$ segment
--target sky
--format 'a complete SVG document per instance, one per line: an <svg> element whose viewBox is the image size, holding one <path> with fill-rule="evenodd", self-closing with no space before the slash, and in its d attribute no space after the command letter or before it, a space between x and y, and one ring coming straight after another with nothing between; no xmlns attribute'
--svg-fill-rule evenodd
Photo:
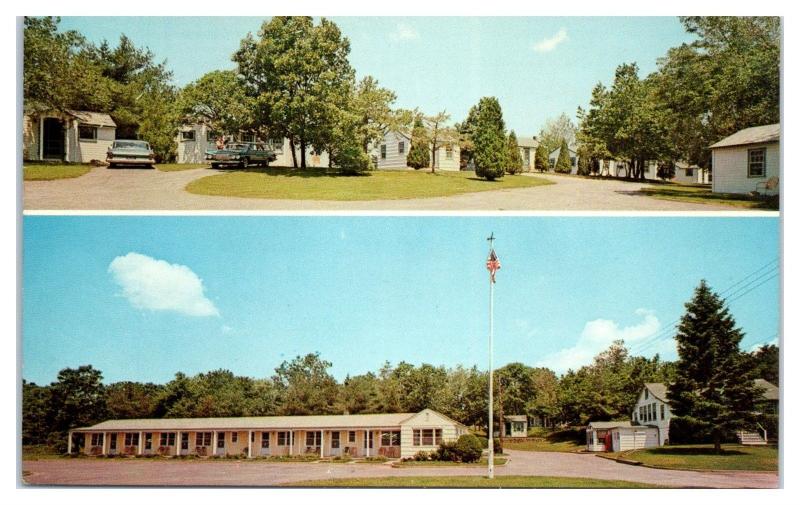
<svg viewBox="0 0 800 505"><path fill-rule="evenodd" d="M489 284L485 265L489 232L497 237L495 248L502 265L495 286L495 365L518 361L534 366L548 366L559 373L585 364L617 338L624 338L635 354L676 359L671 329L703 277L717 293L729 290L731 312L745 334L741 349L776 341L779 330L779 278L755 287L773 269L779 249L779 219L756 217L368 217L24 216L22 377L42 385L54 381L60 369L90 364L102 371L107 383L123 380L164 383L180 371L191 375L220 368L251 377L270 377L281 362L314 351L333 364L331 372L337 379L378 370L385 361L487 367Z"/></svg>
<svg viewBox="0 0 800 505"><path fill-rule="evenodd" d="M537 135L547 119L565 113L574 119L578 105L587 108L592 88L599 82L610 84L618 64L637 62L643 76L657 69L657 61L669 48L694 40L674 17L333 17L351 43L350 61L359 78L369 74L397 94L396 107L419 109L430 115L446 109L453 122L463 121L470 107L484 96L496 96L500 101L508 128L525 137ZM182 86L213 70L235 68L230 58L247 32L257 33L265 17L198 18L194 17L63 17L60 28L78 30L95 44L105 40L115 43L123 32L138 46L146 46L154 53L157 61L166 61L176 84Z"/></svg>

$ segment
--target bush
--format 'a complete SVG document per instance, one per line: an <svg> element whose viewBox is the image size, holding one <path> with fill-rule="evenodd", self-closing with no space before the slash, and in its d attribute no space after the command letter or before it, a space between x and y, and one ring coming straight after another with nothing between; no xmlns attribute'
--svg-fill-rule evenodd
<svg viewBox="0 0 800 505"><path fill-rule="evenodd" d="M455 442L454 447L456 453L461 461L467 463L478 461L481 457L483 448L481 442L475 435L469 434L464 434Z"/></svg>
<svg viewBox="0 0 800 505"><path fill-rule="evenodd" d="M456 442L441 442L436 452L436 460L441 461L451 461L456 462L460 461L460 453L456 446Z"/></svg>
<svg viewBox="0 0 800 505"><path fill-rule="evenodd" d="M430 461L432 460L431 455L432 454L426 451L419 451L413 456L413 460L416 461Z"/></svg>
<svg viewBox="0 0 800 505"><path fill-rule="evenodd" d="M682 444L687 444L708 443L711 439L709 430L702 424L689 418L681 417L671 417L669 429L669 442L671 445Z"/></svg>

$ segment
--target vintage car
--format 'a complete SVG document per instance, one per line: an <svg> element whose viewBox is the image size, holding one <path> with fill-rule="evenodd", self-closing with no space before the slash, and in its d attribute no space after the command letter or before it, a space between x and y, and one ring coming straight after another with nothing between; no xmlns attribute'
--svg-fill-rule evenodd
<svg viewBox="0 0 800 505"><path fill-rule="evenodd" d="M153 168L155 161L155 155L148 142L137 140L115 140L109 148L107 152L106 160L110 167L115 167L119 165L144 165Z"/></svg>
<svg viewBox="0 0 800 505"><path fill-rule="evenodd" d="M234 165L244 168L253 165L260 165L267 167L271 161L276 159L275 153L263 144L257 143L248 143L238 142L225 144L224 148L220 149L210 150L206 151L206 160L210 161L213 168L218 168L222 166Z"/></svg>

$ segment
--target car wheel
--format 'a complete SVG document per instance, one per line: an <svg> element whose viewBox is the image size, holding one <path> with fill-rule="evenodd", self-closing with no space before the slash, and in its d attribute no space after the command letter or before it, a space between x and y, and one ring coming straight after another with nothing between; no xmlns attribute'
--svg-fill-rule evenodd
<svg viewBox="0 0 800 505"><path fill-rule="evenodd" d="M240 167L245 169L248 168L249 164L249 160L247 158L243 158L240 163Z"/></svg>
<svg viewBox="0 0 800 505"><path fill-rule="evenodd" d="M109 163L109 168L116 168L117 164L115 163Z"/></svg>
<svg viewBox="0 0 800 505"><path fill-rule="evenodd" d="M219 169L220 165L219 163L211 163L211 167L214 169Z"/></svg>

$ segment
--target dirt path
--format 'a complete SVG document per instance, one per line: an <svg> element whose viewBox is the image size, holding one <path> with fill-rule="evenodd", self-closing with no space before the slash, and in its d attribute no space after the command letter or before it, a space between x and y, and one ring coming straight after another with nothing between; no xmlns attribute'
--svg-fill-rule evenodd
<svg viewBox="0 0 800 505"><path fill-rule="evenodd" d="M355 477L485 475L486 469L478 467L417 467L395 468L385 464L276 463L253 461L168 461L145 460L59 459L55 460L23 461L22 467L26 474L24 480L29 484L62 485L151 485L184 486L214 485L229 486L273 486L308 480ZM695 472L652 469L621 464L589 455L562 453L509 451L510 460L507 464L496 468L496 475L521 475L552 476L623 480L651 484L681 487L748 488L774 488L779 485L778 474L739 472Z"/></svg>
<svg viewBox="0 0 800 505"><path fill-rule="evenodd" d="M362 201L277 200L196 195L185 191L186 185L193 180L220 172L212 169L197 169L173 172L139 169L114 169L95 167L87 174L78 178L49 181L24 181L24 209L29 210L211 210L414 210L433 211L482 210L486 211L509 210L515 211L534 210L576 211L589 210L690 211L738 210L734 207L659 200L636 193L645 184L611 180L596 180L548 175L535 175L557 183L538 187L469 193L454 196L419 199Z"/></svg>

